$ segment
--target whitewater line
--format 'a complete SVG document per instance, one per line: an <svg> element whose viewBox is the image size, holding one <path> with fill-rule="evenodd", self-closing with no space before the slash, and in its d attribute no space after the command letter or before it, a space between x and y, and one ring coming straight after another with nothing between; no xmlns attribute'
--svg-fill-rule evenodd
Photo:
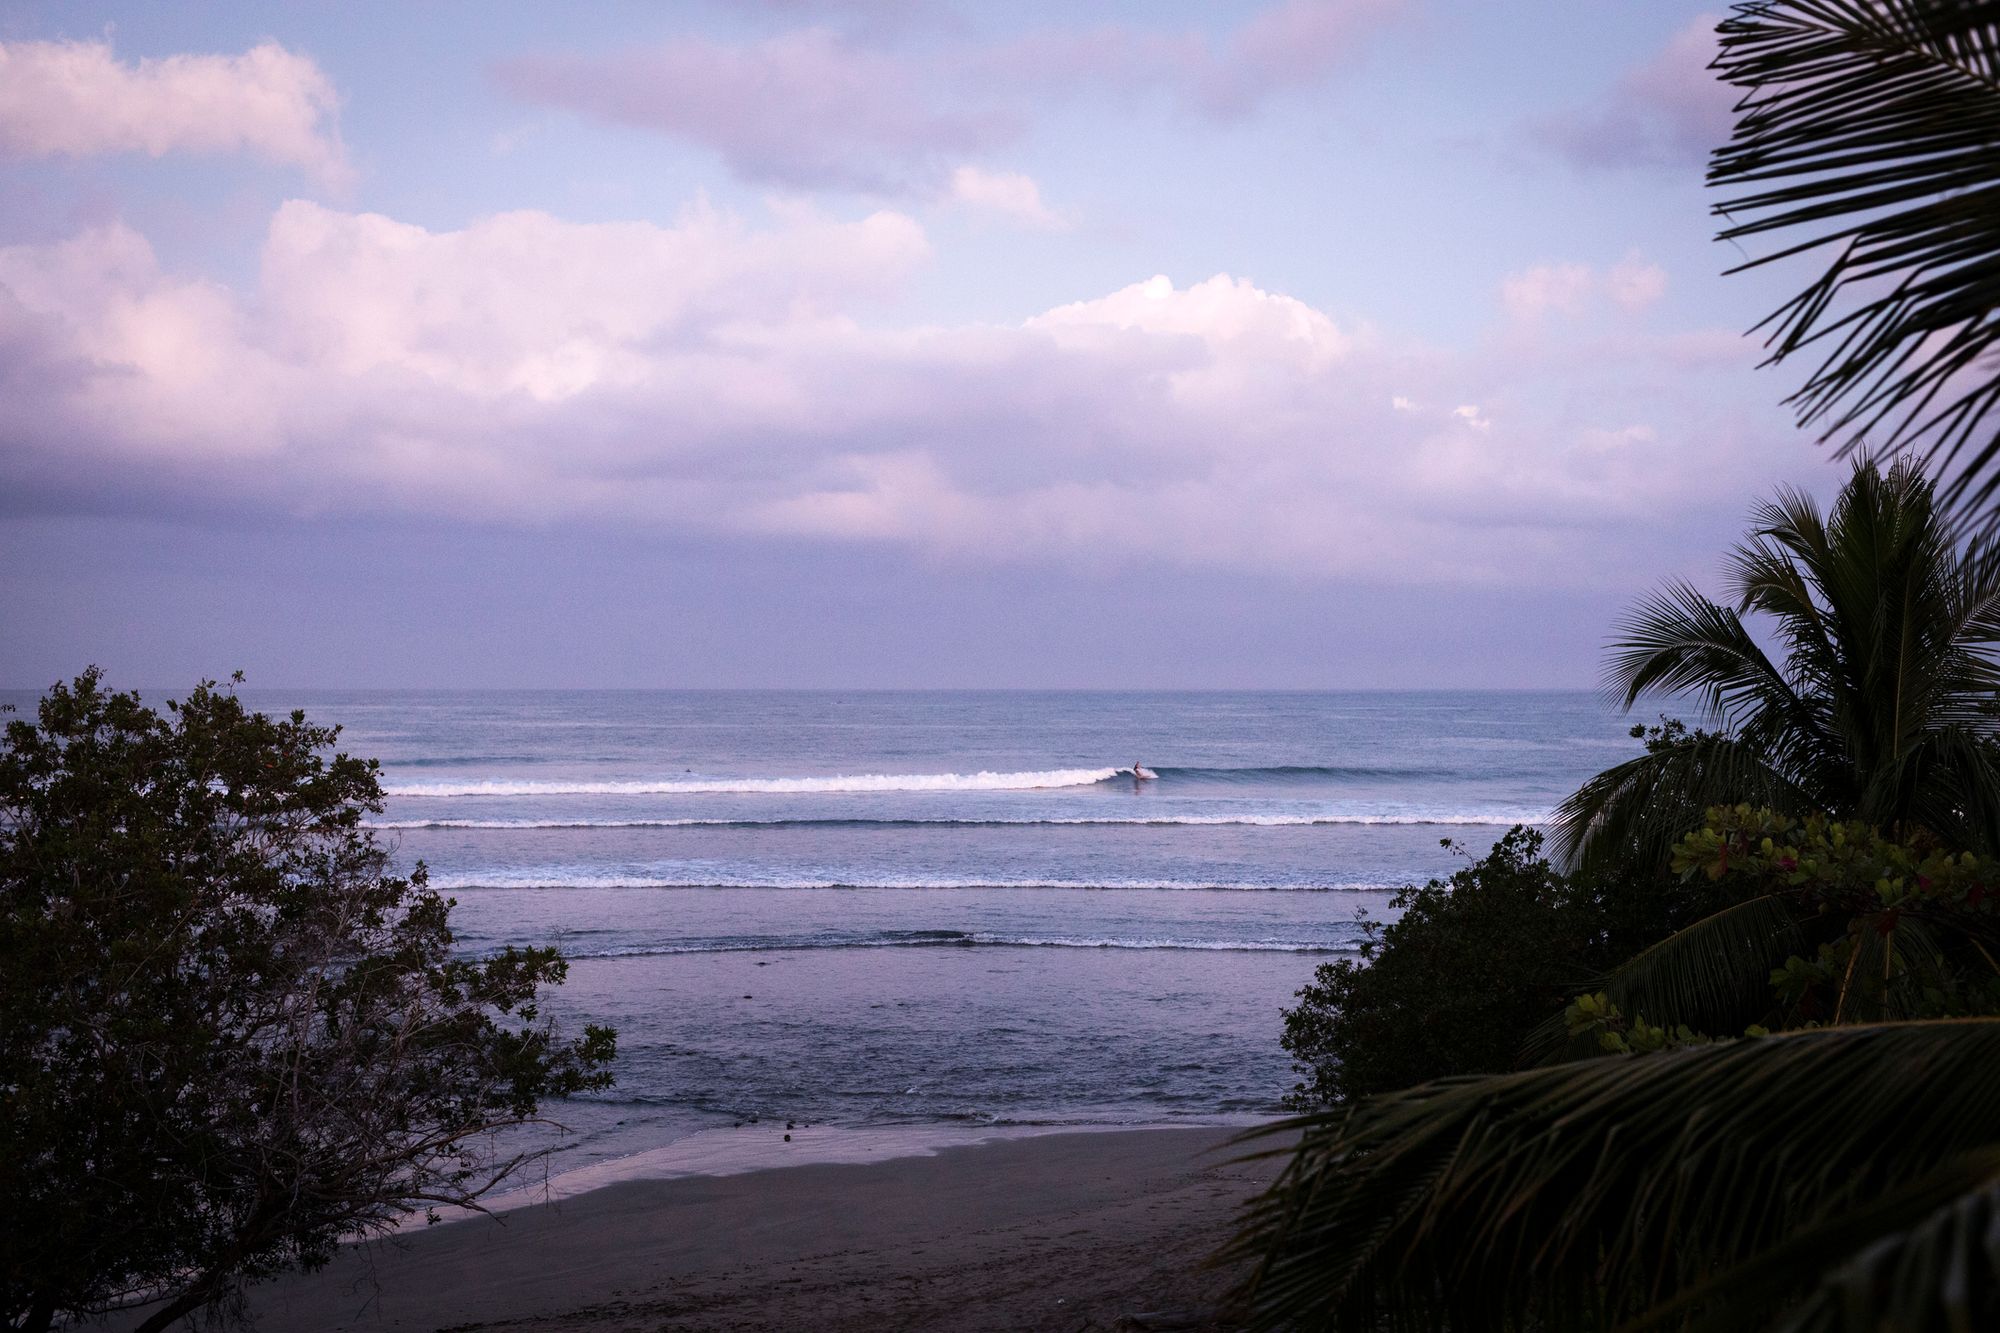
<svg viewBox="0 0 2000 1333"><path fill-rule="evenodd" d="M937 791L1017 791L1095 785L1130 770L1103 768L960 774L868 774L786 778L709 778L562 782L492 780L458 783L442 782L388 784L383 789L388 796L449 798L506 796L855 793Z"/></svg>

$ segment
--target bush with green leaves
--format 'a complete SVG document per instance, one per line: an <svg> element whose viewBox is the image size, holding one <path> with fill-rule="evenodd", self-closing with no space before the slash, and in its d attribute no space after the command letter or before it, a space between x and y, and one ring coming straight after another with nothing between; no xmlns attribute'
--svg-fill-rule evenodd
<svg viewBox="0 0 2000 1333"><path fill-rule="evenodd" d="M399 878L362 818L383 808L377 765L333 751L339 729L258 714L210 683L157 713L135 694L106 691L95 669L45 695L34 718L9 721L0 754L0 1211L0 1321L34 1331L124 1305L152 1302L143 1331L227 1304L249 1279L326 1261L342 1239L387 1229L412 1212L472 1204L541 1153L500 1147L495 1135L535 1118L543 1100L608 1085L615 1036L601 1027L567 1038L538 1006L541 989L562 982L566 964L554 949L509 949L477 961L455 949L447 901L426 886L423 868Z"/></svg>
<svg viewBox="0 0 2000 1333"><path fill-rule="evenodd" d="M1945 844L1923 828L1895 837L1875 826L1814 815L1799 819L1766 808L1715 807L1674 852L1674 868L1692 881L1712 884L1727 904L1610 971L1597 995L1572 1013L1572 1030L1590 1029L1604 1049L1621 1050L1624 1029L1687 1034L1676 1041L1840 1023L2000 1014L2000 859Z"/></svg>
<svg viewBox="0 0 2000 1333"><path fill-rule="evenodd" d="M1531 1033L1610 966L1671 931L1708 902L1707 887L1658 879L1564 876L1542 854L1542 833L1517 825L1483 856L1444 879L1403 889L1391 903L1399 915L1392 921L1365 920L1361 959L1340 959L1320 966L1285 1015L1282 1039L1302 1078L1289 1099L1295 1107L1336 1103L1449 1075L1495 1072L1512 1068Z"/></svg>

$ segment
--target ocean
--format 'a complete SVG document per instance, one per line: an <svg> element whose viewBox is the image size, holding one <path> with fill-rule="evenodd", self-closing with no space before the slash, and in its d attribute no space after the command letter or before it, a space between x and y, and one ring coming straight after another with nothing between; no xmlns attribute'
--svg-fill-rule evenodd
<svg viewBox="0 0 2000 1333"><path fill-rule="evenodd" d="M571 1022L608 1022L620 1031L616 1090L552 1109L579 1160L612 1157L748 1119L848 1126L1231 1123L1273 1113L1296 1078L1278 1044L1282 1010L1319 964L1355 951L1360 911L1382 916L1397 886L1449 872L1516 822L1536 822L1584 778L1635 751L1623 720L1589 692L1369 693L872 692L247 692L252 705L343 723L342 749L381 760L388 808L373 822L404 868L423 862L433 885L458 900L453 917L464 949L557 943L574 963L554 1008Z"/></svg>

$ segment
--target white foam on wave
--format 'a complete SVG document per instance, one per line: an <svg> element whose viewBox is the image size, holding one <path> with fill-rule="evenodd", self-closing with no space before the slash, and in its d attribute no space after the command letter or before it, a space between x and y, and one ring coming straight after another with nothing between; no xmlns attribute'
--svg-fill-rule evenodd
<svg viewBox="0 0 2000 1333"><path fill-rule="evenodd" d="M471 782L396 783L385 785L384 793L391 796L438 798L591 795L768 794L1031 790L1093 785L1130 770L1101 768L959 774L864 774L809 777L652 779L601 781L534 781L486 780Z"/></svg>
<svg viewBox="0 0 2000 1333"><path fill-rule="evenodd" d="M856 825L973 827L978 826L1241 826L1286 827L1355 825L1360 826L1484 826L1541 825L1549 818L1545 812L1446 812L1399 814L1257 814L1107 817L989 818L803 818L733 819L709 818L614 819L416 819L371 821L366 826L381 830L454 829L477 830L636 829L640 828L826 826Z"/></svg>
<svg viewBox="0 0 2000 1333"><path fill-rule="evenodd" d="M594 951L564 949L570 960L676 956L689 954L847 949L992 947L1159 951L1325 953L1356 953L1359 946L1349 943L1262 940L1236 941L1205 939L1098 937L1033 937L971 932L949 938L697 942L688 944L632 945Z"/></svg>
<svg viewBox="0 0 2000 1333"><path fill-rule="evenodd" d="M826 890L876 889L893 890L1169 890L1390 892L1400 885L1375 882L1349 882L1314 884L1152 879L1112 880L997 879L990 877L877 877L862 879L714 875L670 877L633 874L529 870L430 876L429 886L439 891L644 889L648 890L721 889Z"/></svg>

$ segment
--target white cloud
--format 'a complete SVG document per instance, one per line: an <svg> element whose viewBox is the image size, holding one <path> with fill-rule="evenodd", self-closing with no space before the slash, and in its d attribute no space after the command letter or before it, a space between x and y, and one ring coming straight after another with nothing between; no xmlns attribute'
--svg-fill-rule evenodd
<svg viewBox="0 0 2000 1333"><path fill-rule="evenodd" d="M1260 290L1248 281L1221 274L1178 291L1167 275L1157 275L1101 298L1064 305L1028 320L1028 327L1051 331L1065 346L1092 347L1133 333L1199 340L1211 351L1242 359L1289 364L1305 371L1319 371L1346 352L1351 344L1327 315L1293 298Z"/></svg>
<svg viewBox="0 0 2000 1333"><path fill-rule="evenodd" d="M995 212L1031 227L1046 230L1061 230L1067 227L1066 221L1043 202L1038 184L1028 175L1017 173L989 172L971 165L961 165L953 171L947 197L949 201L970 208Z"/></svg>
<svg viewBox="0 0 2000 1333"><path fill-rule="evenodd" d="M856 299L892 291L930 254L921 226L905 215L885 211L845 224L800 209L781 231L756 232L706 206L692 209L669 229L645 222L575 225L532 211L495 215L455 232L433 232L375 214L350 214L295 200L277 210L263 252L261 297L283 348L345 379L386 370L475 396L523 393L542 402L651 381L676 350L693 351L705 342L753 341L770 323L796 329L834 320Z"/></svg>
<svg viewBox="0 0 2000 1333"><path fill-rule="evenodd" d="M0 44L0 155L20 157L125 153L246 153L274 163L301 168L329 186L342 186L352 174L335 123L339 99L332 83L313 61L268 41L241 55L178 55L123 64L103 42L31 41Z"/></svg>
<svg viewBox="0 0 2000 1333"><path fill-rule="evenodd" d="M700 207L674 222L579 225L537 213L505 213L450 232L294 201L272 217L256 289L240 292L165 271L136 231L112 225L57 244L0 248L0 388L13 408L0 423L0 480L18 505L84 505L111 493L155 509L226 503L290 512L397 512L519 523L571 520L711 533L895 544L953 560L1139 561L1401 579L1608 579L1634 576L1597 549L1613 546L1647 578L1658 560L1644 540L1694 505L1741 506L1731 478L1763 479L1771 466L1731 389L1756 356L1617 328L1578 344L1561 332L1456 349L1401 346L1349 330L1314 305L1225 274L1181 287L1163 275L1004 325L885 327L862 320L872 301L896 295L929 257L923 229L893 211L848 222L794 210L761 227Z"/></svg>

